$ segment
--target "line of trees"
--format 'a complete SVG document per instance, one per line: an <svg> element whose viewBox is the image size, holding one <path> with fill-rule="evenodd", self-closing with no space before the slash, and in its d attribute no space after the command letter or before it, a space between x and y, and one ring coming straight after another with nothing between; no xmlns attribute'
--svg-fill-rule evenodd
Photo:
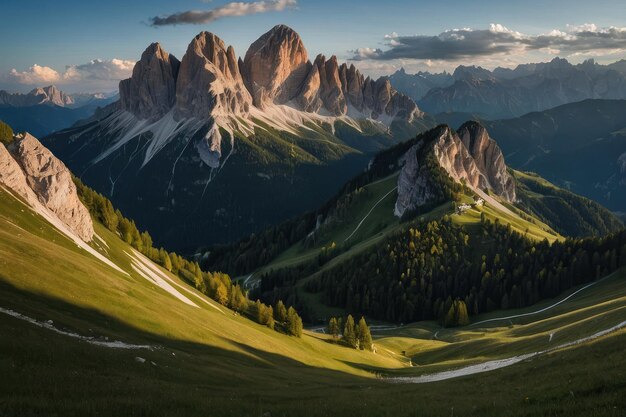
<svg viewBox="0 0 626 417"><path fill-rule="evenodd" d="M292 336L301 337L303 329L303 323L301 318L293 307L291 306L287 309L283 302L279 300L275 307L269 306L257 300L255 304L256 316L256 321L272 329L277 329L279 325L284 332Z"/></svg>
<svg viewBox="0 0 626 417"><path fill-rule="evenodd" d="M154 248L151 237L147 231L140 232L133 221L123 216L120 210L116 210L107 198L83 184L78 178L74 177L79 197L88 209L93 217L99 221L109 230L116 234L124 241L167 270L175 274L207 296L238 313L244 315L261 324L301 338L302 332L302 319L293 307L286 308L281 300L276 304L280 307L278 313L280 318L275 319L273 308L258 301L254 303L249 300L246 292L238 285L233 283L229 275L221 272L215 272L203 271L198 263L187 259L173 252L169 252L162 248ZM275 327L275 321L281 324Z"/></svg>
<svg viewBox="0 0 626 417"><path fill-rule="evenodd" d="M371 333L364 317L362 317L356 325L352 315L348 315L342 330L342 318L331 317L328 324L327 330L335 342L339 341L340 334L342 336L341 340L345 345L355 349L367 350L372 351L373 349L373 345Z"/></svg>

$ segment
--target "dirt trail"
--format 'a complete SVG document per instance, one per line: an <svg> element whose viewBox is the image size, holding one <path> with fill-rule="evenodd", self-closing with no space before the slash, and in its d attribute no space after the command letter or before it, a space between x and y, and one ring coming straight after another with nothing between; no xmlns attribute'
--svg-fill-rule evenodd
<svg viewBox="0 0 626 417"><path fill-rule="evenodd" d="M417 384L434 382L491 371L509 366L557 350L577 345L596 339L609 334L626 327L626 320L610 328L598 332L586 337L562 344L552 348L504 359L489 361L456 369L413 377L400 377L387 379L387 381L394 383L413 383Z"/></svg>

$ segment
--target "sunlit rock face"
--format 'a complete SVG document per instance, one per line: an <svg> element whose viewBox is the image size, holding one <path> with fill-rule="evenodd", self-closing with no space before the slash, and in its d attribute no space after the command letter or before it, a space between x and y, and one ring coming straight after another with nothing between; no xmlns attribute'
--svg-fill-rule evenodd
<svg viewBox="0 0 626 417"><path fill-rule="evenodd" d="M405 212L410 211L430 202L436 194L435 189L436 185L431 180L432 172L424 163L420 163L420 154L431 152L438 163L454 181L465 183L470 189L483 191L490 190L506 201L515 202L515 182L508 172L501 150L481 125L475 122L468 122L462 126L458 133L453 132L450 128L441 125L436 132L436 137L426 143L424 139L420 140L401 157L399 162L402 166L398 181L398 195L394 211L397 217L401 217Z"/></svg>
<svg viewBox="0 0 626 417"><path fill-rule="evenodd" d="M477 122L471 121L463 124L457 132L459 137L472 156L479 170L483 173L494 192L510 202L516 201L516 193L514 180L508 171L504 159L503 153L497 144L489 135L486 129Z"/></svg>
<svg viewBox="0 0 626 417"><path fill-rule="evenodd" d="M176 89L176 106L175 113L178 118L188 118L193 117L203 119L230 114L234 116L247 116L251 105L252 99L243 82L234 50L232 46L226 47L224 43L220 38L209 32L202 32L194 38L189 45L181 63Z"/></svg>
<svg viewBox="0 0 626 417"><path fill-rule="evenodd" d="M35 138L26 133L16 137L15 141L7 148L0 143L0 183L12 190L21 197L33 208L39 209L42 205L51 212L73 232L83 240L87 242L92 240L94 233L92 220L87 209L78 198L77 191L70 172L66 166Z"/></svg>
<svg viewBox="0 0 626 417"><path fill-rule="evenodd" d="M176 101L176 83L180 62L173 56L164 51L159 43L152 43L143 53L140 60L135 66L131 78L121 81L119 85L120 97L120 108L133 114L138 118L153 121L159 120L172 109Z"/></svg>
<svg viewBox="0 0 626 417"><path fill-rule="evenodd" d="M294 98L298 93L307 75L309 68L307 52L299 35L290 28L284 25L278 25L263 35L250 46L243 60L241 69L246 85L252 96L254 105L261 108L268 104L285 104Z"/></svg>

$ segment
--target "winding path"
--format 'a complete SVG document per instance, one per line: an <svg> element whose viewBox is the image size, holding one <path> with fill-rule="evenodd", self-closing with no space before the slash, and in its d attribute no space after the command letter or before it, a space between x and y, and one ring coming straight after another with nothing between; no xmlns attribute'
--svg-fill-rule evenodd
<svg viewBox="0 0 626 417"><path fill-rule="evenodd" d="M515 318L530 316L535 315L542 313L559 305L570 299L579 293L586 289L599 283L609 277L606 277L588 284L574 292L568 296L557 302L549 306L533 312L526 313L504 317L502 317L484 320L470 324L468 327L472 327L481 324L498 321L505 320L509 320Z"/></svg>
<svg viewBox="0 0 626 417"><path fill-rule="evenodd" d="M415 377L404 377L388 378L387 381L395 383L427 383L445 380L494 370L506 367L532 358L561 349L581 344L601 337L622 329L626 326L626 320L610 328L598 332L586 337L562 344L552 348L504 359L489 361L452 370L423 375Z"/></svg>
<svg viewBox="0 0 626 417"><path fill-rule="evenodd" d="M394 191L398 188L395 186L373 205L366 215L363 218L352 232L343 242L347 242L358 230L363 223L376 207L388 196Z"/></svg>

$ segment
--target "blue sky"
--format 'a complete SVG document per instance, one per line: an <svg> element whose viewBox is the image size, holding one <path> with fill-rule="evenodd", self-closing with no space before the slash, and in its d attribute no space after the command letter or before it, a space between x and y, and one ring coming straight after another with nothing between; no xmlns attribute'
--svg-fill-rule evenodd
<svg viewBox="0 0 626 417"><path fill-rule="evenodd" d="M3 23L0 27L0 87L19 92L51 80L68 91L114 90L118 78L126 76L147 45L156 41L180 59L191 39L202 30L212 31L233 46L238 55L244 55L249 44L275 24L284 23L295 29L302 37L312 60L317 53L335 54L342 60L353 60L364 72L377 76L405 65L409 71L453 69L459 63L482 65L487 67L550 59L558 54L576 62L591 57L604 63L625 58L626 30L626 1L611 0L579 1L455 1L285 0L289 4L281 10L223 18L205 23L151 26L151 18L191 10L209 10L227 7L228 1L219 0L151 1L0 0L0 11ZM441 54L441 49L450 45L435 38L439 52L427 50L433 46L430 41L447 30L469 28L480 32L457 32L467 40L473 36L472 47L478 50L467 56ZM595 37L592 45L560 41L577 32L603 32L613 38L610 47L603 44L605 36ZM495 32L508 34L502 50L485 49ZM544 40L535 37L556 30L560 31L542 48L536 45ZM284 0L265 0L265 8L278 9L271 5ZM616 32L606 32L609 27L619 28Z"/></svg>

